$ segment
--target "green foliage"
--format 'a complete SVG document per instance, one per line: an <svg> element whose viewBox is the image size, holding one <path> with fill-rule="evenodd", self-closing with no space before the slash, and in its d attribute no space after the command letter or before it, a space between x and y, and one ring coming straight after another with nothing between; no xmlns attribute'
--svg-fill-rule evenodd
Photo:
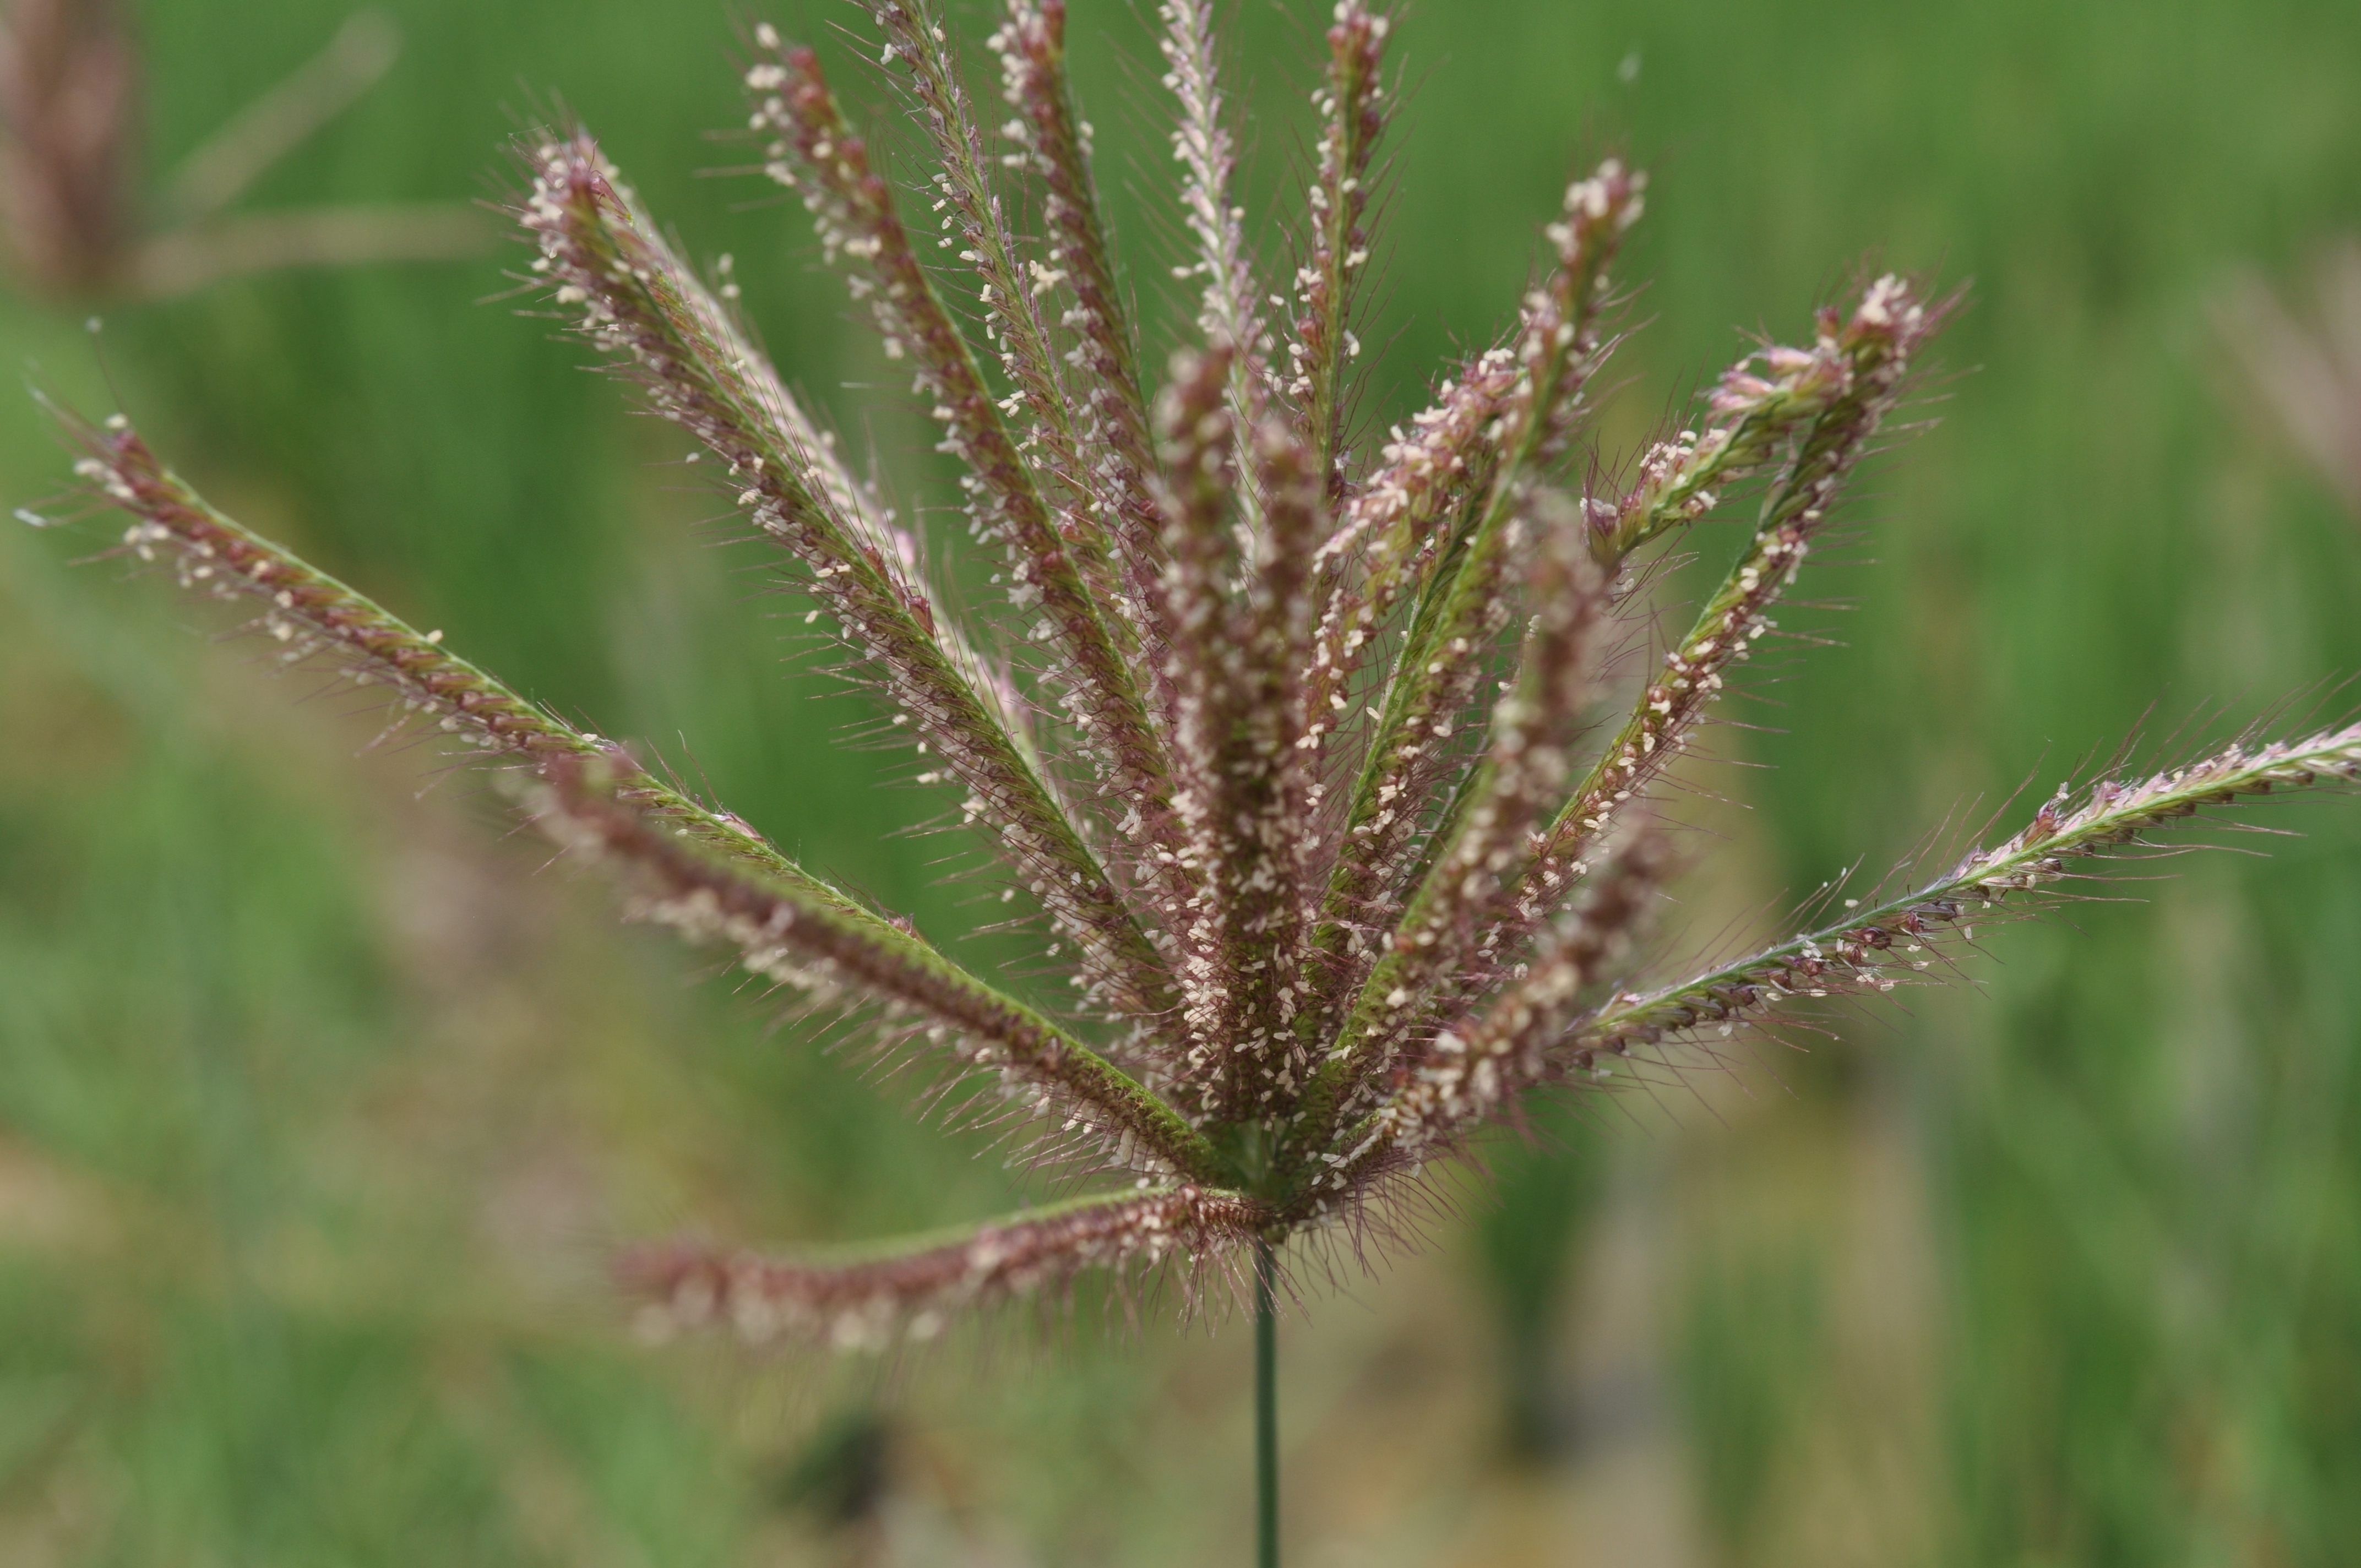
<svg viewBox="0 0 2361 1568"><path fill-rule="evenodd" d="M1808 1254L1780 1253L1756 1242L1742 1245L1734 1256L1708 1255L1688 1285L1688 1310L1678 1354L1701 1512L1709 1532L1731 1563L1756 1561L1774 1487L1795 1445L1797 1415L1811 1399L1824 1332L1820 1260Z"/></svg>

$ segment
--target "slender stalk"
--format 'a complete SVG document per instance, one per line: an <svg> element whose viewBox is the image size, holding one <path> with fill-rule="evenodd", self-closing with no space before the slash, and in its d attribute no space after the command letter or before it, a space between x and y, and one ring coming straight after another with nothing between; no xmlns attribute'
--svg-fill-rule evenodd
<svg viewBox="0 0 2361 1568"><path fill-rule="evenodd" d="M1256 1242L1255 1268L1256 1359L1257 1559L1258 1568L1277 1568L1279 1562L1279 1467L1276 1377L1277 1368L1275 1258L1271 1244L1266 1237Z"/></svg>

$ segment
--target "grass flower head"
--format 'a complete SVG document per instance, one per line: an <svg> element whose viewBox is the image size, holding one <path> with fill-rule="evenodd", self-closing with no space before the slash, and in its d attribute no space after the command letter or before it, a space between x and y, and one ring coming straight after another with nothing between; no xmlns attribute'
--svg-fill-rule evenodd
<svg viewBox="0 0 2361 1568"><path fill-rule="evenodd" d="M986 846L1070 984L1054 1004L965 967L908 922L846 893L609 740L582 731L204 503L122 422L73 426L95 494L132 516L123 548L246 609L286 664L324 664L480 756L522 813L572 855L612 868L632 909L983 1087L1032 1127L1031 1152L1074 1180L1076 1195L974 1227L848 1253L773 1254L674 1243L631 1253L622 1274L661 1322L871 1347L935 1335L961 1310L1097 1270L1177 1266L1195 1285L1256 1279L1267 1308L1282 1260L1378 1233L1422 1172L1538 1092L1642 1080L1798 1003L1944 979L1988 909L2025 903L2203 808L2361 774L2361 727L2231 747L2196 765L2061 792L2016 833L1906 892L1702 973L1646 981L1632 957L1674 867L1667 777L1698 745L1909 389L1948 306L1908 278L1882 274L1730 367L1675 433L1605 466L1585 444L1601 371L1618 341L1620 248L1644 210L1645 175L1612 158L1568 185L1499 339L1439 376L1429 406L1372 440L1350 430L1376 155L1392 102L1389 16L1357 0L1335 7L1314 153L1288 272L1257 252L1233 189L1235 145L1207 4L1159 6L1193 332L1159 350L1142 340L1104 226L1056 0L1011 0L988 40L1009 119L993 126L939 19L923 0L883 0L873 16L934 161L915 190L898 189L838 100L815 52L759 26L743 77L762 173L800 198L833 265L956 462L967 541L1006 590L1006 608L962 616L928 570L957 541L916 538L778 376L737 316L735 286L685 265L598 144L577 129L532 138L516 216L551 308L689 443L750 530L774 544L912 760L911 776ZM1733 558L1675 636L1654 630L1651 570L1671 541L1719 549Z"/></svg>

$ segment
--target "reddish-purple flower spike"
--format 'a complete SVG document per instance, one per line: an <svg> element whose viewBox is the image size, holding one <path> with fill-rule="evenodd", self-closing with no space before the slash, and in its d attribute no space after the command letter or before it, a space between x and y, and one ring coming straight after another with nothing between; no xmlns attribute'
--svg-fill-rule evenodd
<svg viewBox="0 0 2361 1568"><path fill-rule="evenodd" d="M1261 400L1269 389L1268 349L1242 208L1233 205L1236 145L1225 119L1226 103L1220 85L1219 53L1211 0L1162 0L1158 10L1167 28L1159 47L1170 68L1162 82L1178 98L1180 113L1171 143L1182 171L1179 192L1183 219L1194 248L1194 261L1176 270L1180 279L1202 279L1197 323L1205 342L1233 345L1229 395L1233 418L1238 430L1251 429L1259 417Z"/></svg>
<svg viewBox="0 0 2361 1568"><path fill-rule="evenodd" d="M1553 1075L1557 1063L1552 1054L1586 990L1605 978L1647 916L1666 868L1664 842L1654 832L1644 831L1611 854L1586 887L1580 905L1557 929L1546 935L1519 978L1478 1017L1437 1029L1421 1048L1388 1062L1390 1082L1379 1100L1312 1170L1297 1202L1304 1212L1319 1212L1383 1171L1431 1158L1437 1145L1465 1135Z"/></svg>
<svg viewBox="0 0 2361 1568"><path fill-rule="evenodd" d="M1494 643L1510 615L1511 560L1529 543L1521 523L1532 500L1533 474L1563 440L1574 405L1598 360L1596 317L1609 262L1641 210L1642 180L1613 159L1567 191L1561 220L1549 229L1557 265L1526 302L1517 380L1501 416L1507 426L1502 455L1467 526L1456 567L1432 579L1409 628L1351 799L1318 916L1312 981L1319 1005L1303 1014L1308 1044L1343 1010L1342 1025L1328 1038L1308 1114L1315 1124L1334 1117L1347 1078L1366 1065L1356 1047L1371 1022L1367 1006L1345 1003L1361 987L1377 955L1368 933L1391 926L1399 912L1430 803L1459 769L1451 740L1489 668Z"/></svg>
<svg viewBox="0 0 2361 1568"><path fill-rule="evenodd" d="M1010 0L1007 21L988 40L1002 62L1005 97L1017 115L1004 129L1024 151L1009 160L1025 164L1040 183L1050 264L1035 280L1045 296L1072 301L1058 320L1077 340L1064 356L1082 381L1081 410L1088 422L1079 436L1082 449L1102 453L1091 480L1100 487L1128 567L1146 583L1155 576L1159 521L1148 481L1155 467L1136 344L1120 293L1090 166L1091 126L1078 113L1066 69L1064 0Z"/></svg>
<svg viewBox="0 0 2361 1568"><path fill-rule="evenodd" d="M998 405L1003 415L1027 414L1031 421L1015 450L1038 473L1037 493L1064 496L1058 524L1106 624L1124 634L1115 639L1117 653L1157 655L1172 633L1159 617L1154 535L1157 521L1145 474L1086 417L1067 389L1040 303L1068 280L1061 269L1021 258L991 180L983 137L943 28L921 0L888 0L875 10L891 60L905 66L939 162L935 177L945 238L978 276L983 327L1013 393ZM1170 693L1133 678L1126 665L1123 722L1098 727L1121 745L1107 779L1135 803L1125 818L1153 850L1141 858L1144 883L1169 904L1185 903L1186 892L1162 874L1170 863L1152 851L1170 849L1171 762L1139 710L1145 697L1155 697L1150 712L1170 721ZM1067 704L1078 712L1087 692L1077 689ZM1117 318L1106 330L1122 336L1129 329Z"/></svg>
<svg viewBox="0 0 2361 1568"><path fill-rule="evenodd" d="M1817 417L1845 383L1848 367L1833 343L1822 339L1805 350L1775 345L1749 355L1724 373L1709 396L1703 433L1684 429L1672 439L1655 443L1641 456L1635 480L1618 500L1593 498L1587 504L1594 531L1593 554L1605 566L1619 567L1638 549L1667 531L1693 522L1713 510L1729 489L1757 475L1804 423ZM1755 374L1757 363L1771 375Z"/></svg>
<svg viewBox="0 0 2361 1568"><path fill-rule="evenodd" d="M1324 119L1315 179L1307 191L1311 222L1307 258L1295 278L1298 309L1287 384L1331 500L1343 499L1345 477L1338 459L1345 411L1343 394L1345 365L1360 351L1350 323L1355 283L1369 259L1369 237L1364 227L1374 149L1384 126L1382 60L1391 20L1356 0L1341 0L1327 38L1332 56L1326 83L1313 100Z"/></svg>
<svg viewBox="0 0 2361 1568"><path fill-rule="evenodd" d="M1849 320L1824 310L1814 352L1784 351L1774 365L1789 374L1788 383L1725 383L1716 405L1726 411L1777 407L1790 424L1808 415L1800 441L1767 499L1752 541L1701 609L1692 630L1664 657L1663 671L1642 690L1631 713L1543 836L1512 923L1528 928L1559 905L1587 847L1599 841L1624 804L1637 797L1689 741L1723 686L1728 670L1775 626L1767 614L1795 578L1839 491L1901 394L1915 355L1946 313L1943 307L1925 304L1901 279L1887 274L1870 285ZM1489 938L1496 947L1513 945L1514 929Z"/></svg>
<svg viewBox="0 0 2361 1568"><path fill-rule="evenodd" d="M1324 767L1316 790L1330 787L1325 764L1351 758L1329 741L1356 733L1355 714L1373 688L1372 669L1387 630L1400 606L1415 600L1449 551L1455 531L1444 522L1487 489L1497 465L1502 414L1519 379L1517 358L1509 349L1492 349L1463 367L1459 376L1442 384L1439 402L1412 417L1409 433L1397 425L1379 453L1384 464L1361 483L1348 503L1342 524L1321 546L1315 559L1319 610L1307 674L1305 746Z"/></svg>
<svg viewBox="0 0 2361 1568"><path fill-rule="evenodd" d="M1429 1023L1441 990L1471 995L1488 989L1503 969L1496 925L1531 857L1530 839L1565 796L1573 743L1597 678L1591 651L1607 604L1578 510L1562 497L1535 520L1543 535L1531 576L1532 621L1520 659L1520 679L1494 707L1489 744L1464 786L1465 804L1435 830L1437 854L1361 990L1341 1036L1357 1058L1340 1069L1346 1082L1364 1088L1384 1071L1407 1042L1408 1032Z"/></svg>
<svg viewBox="0 0 2361 1568"><path fill-rule="evenodd" d="M1721 1032L1798 1001L1860 992L1880 993L1939 978L1945 945L1972 940L1974 922L1997 918L2005 899L2066 896L2059 884L2097 875L2081 863L2151 848L2146 835L2184 822L2202 810L2285 790L2361 784L2361 724L2347 724L2285 741L2239 741L2197 762L2132 780L2101 779L2079 795L2064 784L2020 832L1995 847L1972 851L1935 880L1870 907L1850 907L1842 922L1795 937L1735 962L1643 992L1618 992L1576 1021L1552 1046L1553 1058L1568 1071L1588 1071L1602 1055L1630 1055L1635 1046L1658 1045L1708 1025Z"/></svg>
<svg viewBox="0 0 2361 1568"><path fill-rule="evenodd" d="M519 216L542 250L535 269L553 284L557 305L579 309L584 335L631 369L657 411L681 425L725 465L727 482L760 528L803 562L848 642L879 673L881 685L950 777L969 790L967 814L994 825L1009 860L1064 936L1082 949L1086 971L1115 1010L1135 1015L1160 1011L1170 990L1155 954L1082 836L1052 797L1037 763L913 576L858 486L727 314L653 233L588 137L544 141L532 153L535 184Z"/></svg>
<svg viewBox="0 0 2361 1568"><path fill-rule="evenodd" d="M1230 645L1227 598L1235 565L1235 436L1224 398L1231 352L1217 345L1201 356L1179 361L1161 409L1165 573L1161 595L1171 635L1164 674L1173 696L1182 784L1175 802L1183 837L1174 857L1191 884L1203 886L1220 874L1228 836L1219 813L1227 729L1222 663ZM1206 1071L1232 1036L1239 1010L1233 1005L1218 889L1193 902L1182 936L1182 1022L1191 1044L1182 1071L1194 1075Z"/></svg>
<svg viewBox="0 0 2361 1568"><path fill-rule="evenodd" d="M906 69L910 89L939 165L933 180L941 210L942 245L976 273L981 324L1013 394L999 405L1004 415L1030 420L1016 442L1071 499L1059 529L1081 569L1104 598L1122 602L1114 591L1111 554L1117 525L1103 483L1091 473L1082 454L1077 410L1069 394L1041 309L1042 297L1063 281L1051 267L1021 257L987 166L983 133L940 26L918 0L887 0L874 12L893 62Z"/></svg>
<svg viewBox="0 0 2361 1568"><path fill-rule="evenodd" d="M137 560L170 559L183 587L258 607L250 629L277 644L282 665L324 664L346 681L389 691L396 726L412 718L506 767L496 775L531 817L558 843L613 860L645 894L644 915L697 939L724 939L737 948L747 969L828 1004L877 1003L947 1048L961 1064L998 1072L1009 1086L1054 1113L1085 1123L1102 1141L1110 1167L1152 1177L1208 1169L1210 1157L1197 1133L1097 1055L1029 1008L956 967L901 923L867 910L782 856L733 817L699 806L657 781L615 744L571 729L443 647L440 631L422 635L347 587L212 509L118 420L103 428L68 423L87 452L77 469L98 495L134 516L123 549Z"/></svg>
<svg viewBox="0 0 2361 1568"><path fill-rule="evenodd" d="M951 1049L963 1066L999 1072L1007 1087L1046 1115L1066 1119L1068 1131L1085 1123L1108 1148L1107 1168L1156 1176L1206 1171L1212 1160L1202 1135L1126 1074L1032 1009L993 990L949 961L913 933L885 919L855 922L817 902L809 890L762 878L679 845L641 811L630 807L595 771L568 761L547 768L544 804L550 831L569 846L620 860L645 887L645 916L697 941L725 941L740 949L747 970L824 1001L873 999Z"/></svg>
<svg viewBox="0 0 2361 1568"><path fill-rule="evenodd" d="M784 1256L680 1243L635 1249L619 1260L618 1277L652 1304L642 1328L654 1334L721 1322L755 1344L785 1336L814 1337L842 1350L884 1351L900 1340L929 1341L973 1310L1062 1284L1086 1267L1117 1271L1183 1260L1202 1275L1209 1261L1252 1239L1271 1218L1266 1207L1233 1194L1181 1186L1050 1205L943 1235L914 1238L887 1249L849 1246ZM1200 1297L1206 1280L1192 1277L1191 1298Z"/></svg>
<svg viewBox="0 0 2361 1568"><path fill-rule="evenodd" d="M1695 425L1641 455L1620 495L1569 496L1565 453L1607 344L1606 268L1640 208L1641 179L1612 160L1572 187L1510 343L1468 360L1361 466L1340 455L1383 20L1355 0L1338 9L1287 387L1273 384L1204 4L1162 3L1201 339L1181 356L1157 431L1090 183L1088 137L1067 84L1058 0L1013 0L994 44L1014 119L995 163L929 11L888 0L882 19L945 166L933 188L986 304L987 354L967 341L808 52L760 27L750 82L768 172L796 188L961 460L971 519L1004 554L1031 630L961 625L917 567L930 547L897 529L730 314L664 245L586 137L539 141L522 212L555 304L715 465L758 531L786 552L877 693L1043 910L1083 1005L1059 1015L993 983L652 775L622 748L558 721L359 596L207 508L125 428L71 425L93 493L133 515L125 552L170 565L188 588L244 602L278 659L386 689L405 717L453 740L558 844L616 871L638 916L667 925L955 1076L972 1072L1042 1134L1026 1153L1104 1178L1107 1188L948 1235L778 1257L687 1244L631 1253L619 1272L661 1328L710 1322L865 1347L938 1333L955 1313L1104 1271L1181 1266L1191 1302L1302 1228L1350 1223L1539 1089L1617 1079L1619 1057L1665 1065L1794 1002L1942 978L1974 919L2014 894L2055 898L2081 865L2202 809L2279 789L2361 783L2361 725L2230 749L2197 766L2059 795L2020 834L1904 895L1687 979L1642 985L1629 957L1668 873L1665 772L1689 750L1895 405L1943 310L1884 277L1802 347L1762 347L1720 378ZM1585 740L1606 643L1638 628L1643 548L1720 509L1751 478L1764 499L1730 571L1609 735ZM1005 214L1027 211L1038 193L1048 250L1029 258Z"/></svg>
<svg viewBox="0 0 2361 1568"><path fill-rule="evenodd" d="M1169 812L1169 767L1150 725L1131 663L1115 633L1121 616L1100 598L1111 572L1076 564L1104 553L1104 542L1081 532L1064 535L986 383L970 345L954 323L912 246L888 186L870 167L866 146L845 120L809 48L787 45L766 25L755 36L763 57L745 73L753 100L752 127L778 138L765 146L765 170L775 181L799 192L814 214L828 258L845 261L855 297L869 302L889 358L912 362L917 390L945 431L944 449L963 461L976 531L1005 547L1014 600L1024 610L1038 605L1049 646L1063 656L1057 676L1066 689L1065 712L1082 730L1085 751L1104 765L1112 792L1130 804L1152 834Z"/></svg>
<svg viewBox="0 0 2361 1568"><path fill-rule="evenodd" d="M1301 751L1300 676L1307 629L1305 589L1320 510L1319 487L1309 452L1281 420L1268 420L1253 441L1265 526L1246 535L1235 518L1237 440L1226 400L1231 352L1220 346L1179 365L1163 410L1168 610L1174 629L1169 675L1176 696L1183 784L1177 801L1185 832L1184 864L1198 892L1192 903L1183 980L1191 1045L1183 1076L1201 1084L1207 1116L1221 1123L1246 1120L1294 1090L1300 1056L1291 1029L1302 999L1301 877L1311 824Z"/></svg>

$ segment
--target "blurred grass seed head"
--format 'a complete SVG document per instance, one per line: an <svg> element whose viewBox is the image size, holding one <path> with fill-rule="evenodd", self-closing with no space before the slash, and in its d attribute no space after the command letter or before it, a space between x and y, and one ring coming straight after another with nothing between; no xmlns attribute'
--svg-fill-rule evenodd
<svg viewBox="0 0 2361 1568"><path fill-rule="evenodd" d="M358 100L391 68L401 51L399 27L379 11L356 11L322 50L230 119L176 167L152 203L141 191L142 54L124 5L114 0L12 0L0 25L0 235L15 280L32 293L52 300L173 298L244 271L395 259L445 259L478 253L491 236L476 214L452 203L366 204L237 214L227 210L254 182Z"/></svg>

